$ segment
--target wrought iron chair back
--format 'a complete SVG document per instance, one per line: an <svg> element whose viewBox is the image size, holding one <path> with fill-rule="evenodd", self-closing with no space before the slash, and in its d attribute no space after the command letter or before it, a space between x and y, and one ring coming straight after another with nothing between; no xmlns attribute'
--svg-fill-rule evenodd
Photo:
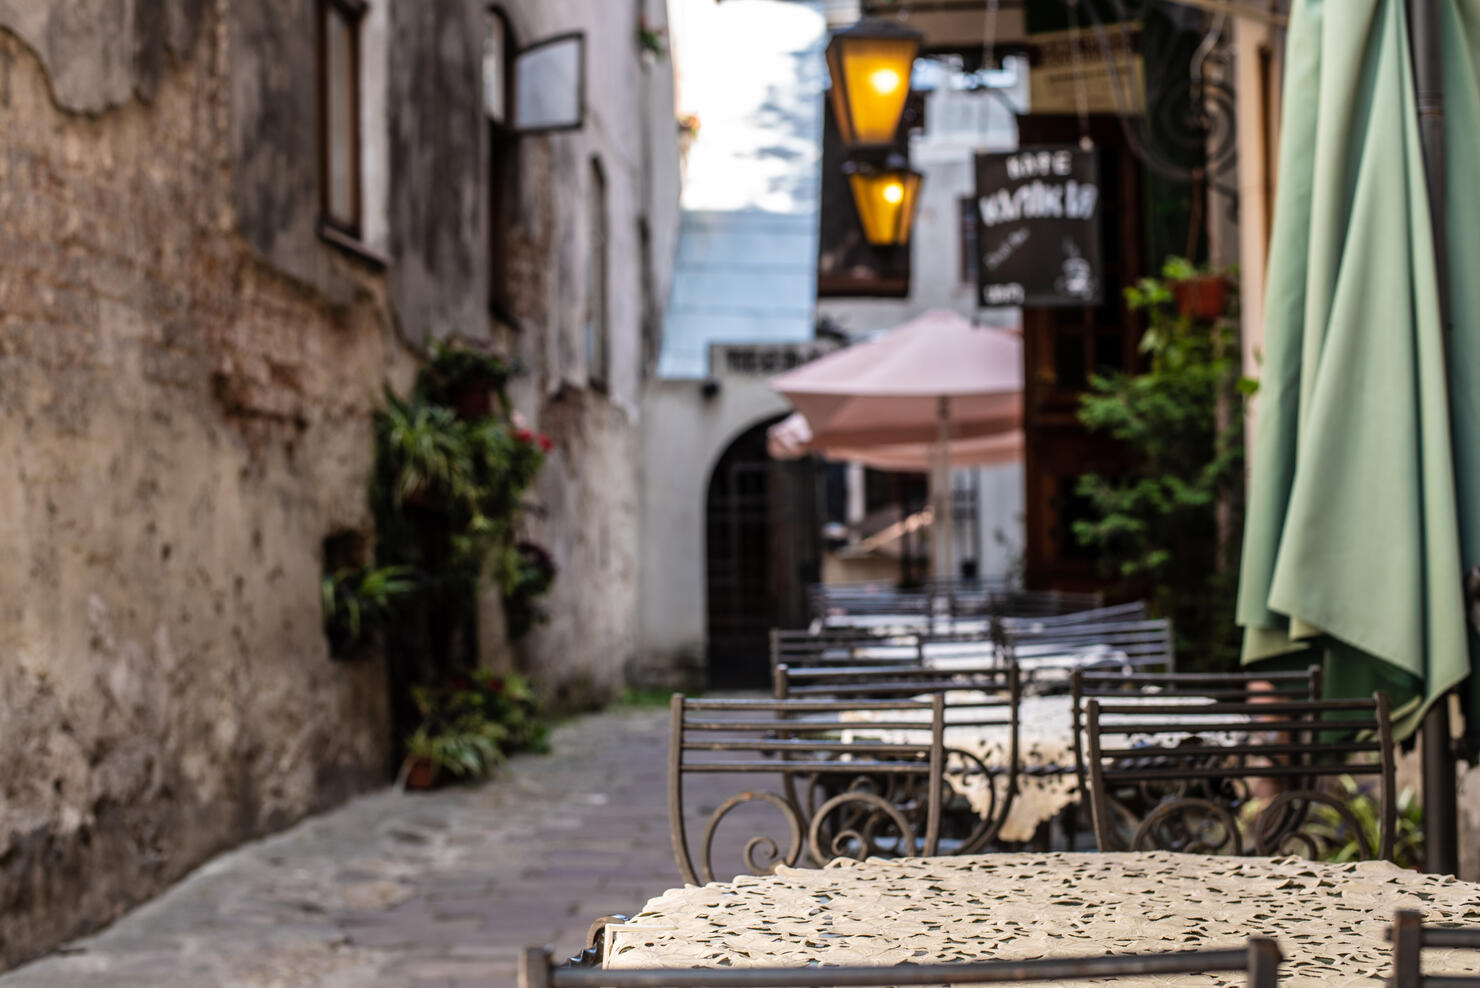
<svg viewBox="0 0 1480 988"><path fill-rule="evenodd" d="M1175 671L1174 636L1170 618L1139 621L1088 622L1029 631L1022 628L1004 627L1004 641L1007 655L1024 666L1024 674L1030 681L1052 673L1062 673L1070 669L1099 667L1109 670L1149 671L1154 668L1169 673Z"/></svg>
<svg viewBox="0 0 1480 988"><path fill-rule="evenodd" d="M946 792L946 822L967 820L948 841L948 853L976 853L991 844L1003 825L1018 789L1020 675L1015 665L942 670L916 666L792 668L782 664L775 669L773 686L776 699L825 699L837 700L942 697L949 712L945 721L950 728L1000 730L1007 734L1008 755L1004 766L992 767L973 751L946 745L946 778L985 777L990 801L986 812L975 811L964 799L954 800ZM892 721L879 727L885 730L911 726ZM928 727L922 720L919 730Z"/></svg>
<svg viewBox="0 0 1480 988"><path fill-rule="evenodd" d="M916 965L756 968L632 969L609 970L592 967L555 966L548 948L528 948L521 957L518 988L781 988L842 988L846 986L903 986L1056 982L1103 978L1124 978L1245 971L1249 988L1275 988L1282 956L1274 940L1253 936L1244 947L1171 952Z"/></svg>
<svg viewBox="0 0 1480 988"><path fill-rule="evenodd" d="M1278 855L1303 852L1314 858L1354 840L1360 857L1391 859L1396 825L1393 740L1387 695L1379 692L1370 698L1351 700L1283 700L1276 703L1227 699L1197 706L1197 724L1171 722L1188 714L1187 704L1122 703L1091 697L1084 704L1088 775L1096 838L1101 850L1173 850L1193 853ZM1320 786L1323 781L1341 776L1375 780L1379 803L1376 847L1345 797ZM1256 790L1265 785L1281 788L1266 797ZM1139 802L1150 806L1143 814L1128 809ZM1131 831L1128 839L1117 839L1117 827Z"/></svg>
<svg viewBox="0 0 1480 988"><path fill-rule="evenodd" d="M819 865L838 857L934 855L939 839L945 758L942 733L944 702L938 695L927 701L891 700L694 700L678 694L672 698L668 776L670 832L676 862L686 882L698 884L716 880L713 865L714 840L724 817L745 804L763 803L780 813L790 833L784 850L772 836L757 835L744 844L743 862L753 874L765 874L779 865L796 865L806 852ZM697 870L685 819L684 778L698 774L739 775L782 783L775 791L748 789L729 797L711 814L698 845ZM929 743L911 744L880 741L844 742L838 735L860 725L842 715L857 710L906 711L928 727Z"/></svg>
<svg viewBox="0 0 1480 988"><path fill-rule="evenodd" d="M771 665L773 669L779 664L802 665L895 665L921 662L925 634L919 631L895 633L849 628L824 628L816 631L774 628L770 633Z"/></svg>
<svg viewBox="0 0 1480 988"><path fill-rule="evenodd" d="M1144 600L1053 615L1006 617L1002 618L1004 628L1027 634L1033 634L1052 629L1084 624L1137 622L1147 619L1147 606Z"/></svg>
<svg viewBox="0 0 1480 988"><path fill-rule="evenodd" d="M1202 699L1211 702L1276 702L1286 700L1320 700L1322 691L1321 666L1313 665L1302 671L1281 671L1261 673L1131 673L1076 669L1070 675L1071 717L1075 775L1080 793L1088 794L1089 786L1085 756L1084 703L1092 698L1111 703L1132 696L1154 696L1157 700Z"/></svg>
<svg viewBox="0 0 1480 988"><path fill-rule="evenodd" d="M1103 594L1015 589L1003 581L961 580L935 580L907 590L876 583L850 584L813 584L808 590L812 615L825 623L829 618L853 615L888 614L911 618L921 626L933 630L941 619L1030 617L1057 615L1103 607Z"/></svg>
<svg viewBox="0 0 1480 988"><path fill-rule="evenodd" d="M1416 911L1404 910L1396 913L1387 935L1393 943L1391 985L1395 988L1480 988L1480 974L1457 975L1453 974L1432 975L1423 973L1422 952L1425 947L1480 950L1480 928L1452 928L1425 926L1422 920L1422 914Z"/></svg>

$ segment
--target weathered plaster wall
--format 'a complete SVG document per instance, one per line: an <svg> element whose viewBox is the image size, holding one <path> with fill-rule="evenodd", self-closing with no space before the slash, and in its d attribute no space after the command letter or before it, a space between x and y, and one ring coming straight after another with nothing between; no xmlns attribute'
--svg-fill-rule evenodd
<svg viewBox="0 0 1480 988"><path fill-rule="evenodd" d="M582 130L522 138L517 171L521 192L513 225L511 315L521 328L506 327L500 336L530 371L511 388L517 410L557 444L534 494L538 509L530 520L529 535L551 548L561 573L545 606L554 617L519 646L517 661L565 705L579 706L609 697L619 687L638 646L639 559L652 549L639 520L640 413L644 327L661 323L678 224L677 154L671 69L666 58L645 62L635 42L639 15L661 26L664 6L659 0L543 0L505 5L519 47L568 31L583 30L587 38L586 122ZM593 157L606 176L611 370L604 391L590 387L585 341L591 225L587 203ZM646 257L640 230L648 227Z"/></svg>
<svg viewBox="0 0 1480 988"><path fill-rule="evenodd" d="M0 969L111 919L219 849L279 827L384 779L391 757L384 662L332 662L320 626L321 541L340 529L369 530L370 414L384 382L408 388L419 343L439 337L491 338L531 370L513 389L521 414L560 444L540 482L529 534L552 547L562 572L549 605L553 618L512 655L495 600L483 623L485 658L528 667L556 698L575 705L611 694L635 648L638 613L638 399L642 328L662 312L643 292L644 277L666 286L677 219L671 89L666 63L643 66L635 42L637 3L519 0L509 11L522 45L573 28L591 37L587 127L520 141L520 190L509 241L513 326L487 314L487 140L480 112L481 1L375 0L366 31L366 230L385 263L326 244L319 235L312 4L297 0L126 0L105 6L72 0L0 0L0 463L0 735ZM607 393L588 387L584 349L589 224L584 193L593 154L607 171L612 371Z"/></svg>
<svg viewBox="0 0 1480 988"><path fill-rule="evenodd" d="M484 4L471 0L426 0L392 4L388 105L415 111L393 113L388 121L390 172L394 194L391 200L391 293L401 334L414 344L455 334L479 340L488 334L486 139L481 100L481 60Z"/></svg>
<svg viewBox="0 0 1480 988"><path fill-rule="evenodd" d="M241 79L227 74L228 36L216 15L206 15L188 52L170 42L201 4L15 4L0 11L0 370L0 637L0 955L1 968L106 921L222 847L279 827L381 780L389 759L383 665L333 663L322 636L318 592L321 539L335 529L367 527L364 487L370 449L368 411L385 376L405 379L409 364L391 338L379 283L346 258L324 255L322 267L349 288L338 306L260 263L235 233L232 98ZM106 26L74 36L57 26L104 8L167 13L115 38ZM171 52L157 74L117 67L117 44Z"/></svg>

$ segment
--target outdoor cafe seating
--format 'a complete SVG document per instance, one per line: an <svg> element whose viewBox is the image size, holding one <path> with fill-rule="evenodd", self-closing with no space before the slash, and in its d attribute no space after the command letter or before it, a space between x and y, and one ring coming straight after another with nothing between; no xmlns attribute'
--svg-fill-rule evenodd
<svg viewBox="0 0 1480 988"><path fill-rule="evenodd" d="M1480 985L1480 967L1456 948L1475 945L1455 924L1480 925L1480 888L1394 865L1395 748L1386 694L1359 700L1323 700L1321 669L1216 674L1174 671L1169 623L1145 619L1143 604L1036 618L986 618L990 631L826 626L772 635L773 697L762 699L673 698L670 715L669 812L672 846L685 886L658 895L631 915L602 918L579 962L561 966L545 950L526 953L523 985L891 985L1013 982L1196 984L1348 983L1392 979L1398 985ZM704 807L695 830L687 784L696 774L737 776L736 792ZM1073 853L1082 797L1089 808L1096 851ZM1378 807L1371 833L1348 804L1358 794ZM1424 945L1433 965L1474 974L1420 976ZM1063 823L1058 852L1045 845L1050 821ZM1404 918L1420 907L1438 927ZM1387 923L1399 915L1392 949Z"/></svg>

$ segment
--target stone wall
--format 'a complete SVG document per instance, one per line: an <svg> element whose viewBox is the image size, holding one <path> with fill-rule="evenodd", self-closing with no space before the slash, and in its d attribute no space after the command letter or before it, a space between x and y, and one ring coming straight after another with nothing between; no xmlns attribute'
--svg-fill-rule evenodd
<svg viewBox="0 0 1480 988"><path fill-rule="evenodd" d="M112 108L91 117L66 112L39 55L11 34L0 33L0 359L0 638L0 924L0 967L108 920L218 849L277 828L383 779L390 755L383 665L332 663L322 634L318 595L321 540L333 530L368 526L364 487L370 447L367 415L381 379L410 368L388 331L378 283L348 261L329 259L353 291L339 307L254 260L232 231L224 37L209 20L190 50L152 79L148 102L107 98ZM77 91L78 106L99 105Z"/></svg>
<svg viewBox="0 0 1480 988"><path fill-rule="evenodd" d="M384 383L406 390L424 340L452 336L493 341L531 368L514 389L522 415L561 444L540 484L532 534L552 547L562 570L547 624L512 655L494 599L483 627L486 658L529 667L552 694L574 703L603 698L618 686L637 626L637 401L643 324L659 317L642 293L645 266L666 282L669 260L638 250L640 223L671 245L677 189L647 181L673 113L666 65L640 67L636 46L593 44L589 119L584 131L525 139L519 148L521 187L509 262L517 330L487 315L487 142L478 112L481 1L372 0L383 45L383 126L366 120L367 170L383 168L365 226L383 231L387 267L318 238L311 3L306 0L121 0L116 4L0 0L0 459L0 759L0 969L108 921L222 848L278 828L386 779L393 763L384 660L331 661L322 632L319 596L323 539L340 531L371 532L365 490L371 455L370 415ZM600 154L610 189L613 378L607 394L588 388L583 360L587 162ZM509 12L525 43L574 26L600 37L636 38L633 4L520 0Z"/></svg>

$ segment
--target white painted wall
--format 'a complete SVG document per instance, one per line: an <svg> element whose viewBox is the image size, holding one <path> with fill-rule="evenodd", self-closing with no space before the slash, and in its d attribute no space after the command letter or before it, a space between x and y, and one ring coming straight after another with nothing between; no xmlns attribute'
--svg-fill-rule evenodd
<svg viewBox="0 0 1480 988"><path fill-rule="evenodd" d="M645 534L641 563L641 664L655 668L702 669L705 661L706 603L705 509L708 484L715 462L734 439L755 424L788 411L789 407L762 377L727 377L713 396L705 399L700 381L668 380L651 382L644 396L642 457L644 474L642 521Z"/></svg>

